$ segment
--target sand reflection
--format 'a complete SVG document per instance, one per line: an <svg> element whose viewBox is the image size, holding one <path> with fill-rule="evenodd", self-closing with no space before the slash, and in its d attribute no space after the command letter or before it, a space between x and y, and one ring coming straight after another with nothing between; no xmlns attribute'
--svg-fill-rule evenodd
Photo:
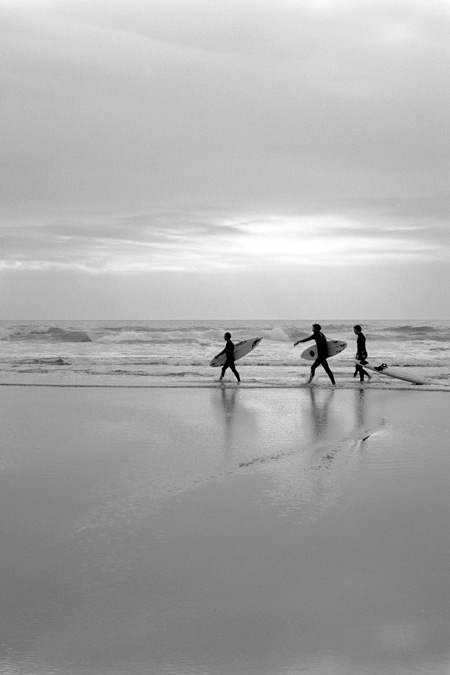
<svg viewBox="0 0 450 675"><path fill-rule="evenodd" d="M219 472L231 470L246 451L249 445L253 446L260 436L260 431L257 414L242 400L243 392L236 387L228 387L222 386L217 390L213 390L211 398L211 404L217 429L216 440L222 447L223 465L218 467Z"/></svg>
<svg viewBox="0 0 450 675"><path fill-rule="evenodd" d="M313 433L313 442L317 442L327 435L326 434L328 423L330 405L335 394L334 390L327 391L321 401L315 388L311 387L309 391L310 393L310 404L311 426Z"/></svg>
<svg viewBox="0 0 450 675"><path fill-rule="evenodd" d="M340 396L340 392L311 387L306 398L303 391L298 400L297 426L292 425L291 430L295 429L296 433L291 435L291 446L282 452L272 454L271 461L260 462L261 470L271 475L272 491L271 498L279 507L281 503L287 512L293 509L298 510L303 520L317 519L336 506L340 496L356 478L364 463L365 453L361 451L364 443L367 450L367 440L381 425L383 421L369 415L365 390L356 390L356 397ZM285 418L283 422L286 426L290 420Z"/></svg>
<svg viewBox="0 0 450 675"><path fill-rule="evenodd" d="M238 392L237 388L229 389L231 388L221 387L221 400L223 412L224 430L224 460L225 464L229 464L231 462L233 454L233 435L235 423L236 405L236 397Z"/></svg>

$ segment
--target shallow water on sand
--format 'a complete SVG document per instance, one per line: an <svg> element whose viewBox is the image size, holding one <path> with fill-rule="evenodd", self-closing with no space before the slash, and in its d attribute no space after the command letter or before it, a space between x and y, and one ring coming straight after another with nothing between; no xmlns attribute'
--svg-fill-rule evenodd
<svg viewBox="0 0 450 675"><path fill-rule="evenodd" d="M450 472L448 396L439 392L305 389L250 390L225 387L209 390L133 390L9 387L2 401L3 447L0 459L0 517L2 541L0 552L0 674L77 675L287 674L301 672L310 675L408 673L444 675L450 671L450 540L448 479Z"/></svg>

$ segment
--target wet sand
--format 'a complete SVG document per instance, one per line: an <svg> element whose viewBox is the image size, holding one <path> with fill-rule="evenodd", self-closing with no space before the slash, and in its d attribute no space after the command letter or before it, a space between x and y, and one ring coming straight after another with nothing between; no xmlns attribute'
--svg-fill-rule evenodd
<svg viewBox="0 0 450 675"><path fill-rule="evenodd" d="M408 391L304 389L241 389L231 386L212 389L149 389L6 387L1 390L2 446L0 457L0 674L73 675L289 674L349 674L420 673L444 675L450 671L450 468L449 394L417 390Z"/></svg>

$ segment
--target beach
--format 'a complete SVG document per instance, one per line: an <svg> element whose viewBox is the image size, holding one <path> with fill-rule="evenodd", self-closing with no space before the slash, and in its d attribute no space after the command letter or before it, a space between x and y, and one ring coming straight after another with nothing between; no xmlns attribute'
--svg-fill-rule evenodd
<svg viewBox="0 0 450 675"><path fill-rule="evenodd" d="M450 526L448 393L415 388L397 391L363 388L336 390L324 387L274 389L240 388L230 383L212 388L156 388L17 386L2 387L3 444L0 462L1 544L0 672L9 675L82 675L287 674L299 672L318 674L448 673L450 668Z"/></svg>
<svg viewBox="0 0 450 675"><path fill-rule="evenodd" d="M9 0L0 3L2 90L0 266L0 675L450 675L450 261L449 120L450 0L392 0L388 2L266 0L262 2L162 0Z"/></svg>

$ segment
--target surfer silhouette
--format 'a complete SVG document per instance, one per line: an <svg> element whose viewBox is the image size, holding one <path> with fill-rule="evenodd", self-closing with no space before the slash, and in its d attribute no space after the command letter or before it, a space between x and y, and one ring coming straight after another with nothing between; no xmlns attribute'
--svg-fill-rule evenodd
<svg viewBox="0 0 450 675"><path fill-rule="evenodd" d="M238 372L235 367L234 350L234 344L231 340L231 335L228 331L224 335L224 340L226 341L226 345L224 349L218 356L222 354L226 354L226 360L222 368L221 375L218 381L222 381L226 371L229 367L234 374L239 384L240 382L240 376Z"/></svg>
<svg viewBox="0 0 450 675"><path fill-rule="evenodd" d="M364 334L363 334L361 326L357 324L354 327L354 332L357 337L357 348L356 359L361 362L362 365L357 364L355 368L354 377L356 377L359 373L360 382L364 382L364 375L370 380L371 378L370 374L361 366L367 364L367 360L368 355L366 347L366 339Z"/></svg>
<svg viewBox="0 0 450 675"><path fill-rule="evenodd" d="M306 338L297 341L294 345L312 340L316 341L317 349L317 357L311 367L311 373L308 382L309 384L314 377L316 369L320 365L322 366L329 377L333 385L335 385L335 378L327 362L328 354L328 349L326 337L321 331L321 324L313 324L313 334Z"/></svg>

